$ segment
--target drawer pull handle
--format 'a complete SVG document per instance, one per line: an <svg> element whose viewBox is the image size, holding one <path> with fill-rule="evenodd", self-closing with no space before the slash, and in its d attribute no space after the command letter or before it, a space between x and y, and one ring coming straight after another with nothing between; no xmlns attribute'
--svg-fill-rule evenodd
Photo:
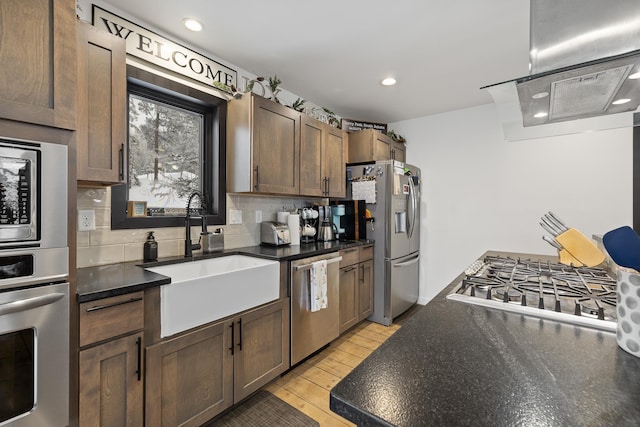
<svg viewBox="0 0 640 427"><path fill-rule="evenodd" d="M132 298L128 300L100 306L94 306L86 309L86 312L91 312L100 310L114 307L134 302L142 301L143 300L142 296L137 298Z"/></svg>
<svg viewBox="0 0 640 427"><path fill-rule="evenodd" d="M230 351L231 349L231 354L233 357L234 353L235 338L234 336L234 328L235 322L232 322L230 326L231 330L231 345L229 348Z"/></svg>
<svg viewBox="0 0 640 427"><path fill-rule="evenodd" d="M138 337L136 341L137 351L137 368L136 372L138 381L141 381L141 375L142 369L141 371L142 355L142 338Z"/></svg>

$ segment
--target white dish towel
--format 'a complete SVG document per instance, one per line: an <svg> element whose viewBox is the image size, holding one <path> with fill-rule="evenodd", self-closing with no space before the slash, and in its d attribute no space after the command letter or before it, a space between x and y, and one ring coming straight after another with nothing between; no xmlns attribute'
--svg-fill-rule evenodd
<svg viewBox="0 0 640 427"><path fill-rule="evenodd" d="M319 261L313 262L310 271L310 292L311 312L315 312L327 308L328 304L327 291L327 260L321 260Z"/></svg>

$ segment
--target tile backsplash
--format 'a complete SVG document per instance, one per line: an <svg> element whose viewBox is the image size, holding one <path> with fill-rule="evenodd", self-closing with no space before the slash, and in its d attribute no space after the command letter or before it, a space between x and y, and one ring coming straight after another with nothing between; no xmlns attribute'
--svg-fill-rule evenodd
<svg viewBox="0 0 640 427"><path fill-rule="evenodd" d="M185 227L115 230L111 230L111 192L109 187L78 187L77 202L77 209L89 209L95 211L96 230L92 231L77 231L77 267L83 267L141 260L143 256L143 246L149 231L153 231L158 245L158 257L182 256L184 252ZM260 229L256 219L256 211L261 211L263 221L276 220L276 212L286 206L290 208L306 206L321 199L291 198L237 194L227 194L227 221L229 217L229 210L237 210L242 212L242 224L226 225L210 225L208 230L212 231L220 227L224 230L224 244L226 249L260 245ZM192 227L192 236L194 243L200 232L200 227Z"/></svg>

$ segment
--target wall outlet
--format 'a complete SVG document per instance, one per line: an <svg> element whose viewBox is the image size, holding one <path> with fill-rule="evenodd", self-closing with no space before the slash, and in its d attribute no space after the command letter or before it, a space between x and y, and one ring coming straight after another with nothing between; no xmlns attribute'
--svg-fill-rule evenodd
<svg viewBox="0 0 640 427"><path fill-rule="evenodd" d="M240 210L229 210L229 224L231 225L238 224L242 224L242 211Z"/></svg>
<svg viewBox="0 0 640 427"><path fill-rule="evenodd" d="M78 210L78 231L92 231L96 229L95 218L95 210Z"/></svg>
<svg viewBox="0 0 640 427"><path fill-rule="evenodd" d="M257 223L261 223L262 221L262 211L260 210L256 210L255 213L255 222Z"/></svg>

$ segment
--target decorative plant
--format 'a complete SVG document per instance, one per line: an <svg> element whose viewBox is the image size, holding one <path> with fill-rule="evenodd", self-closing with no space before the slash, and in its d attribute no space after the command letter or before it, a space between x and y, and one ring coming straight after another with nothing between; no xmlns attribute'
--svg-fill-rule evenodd
<svg viewBox="0 0 640 427"><path fill-rule="evenodd" d="M331 125L339 128L340 123L335 114L335 113L328 109L322 106L322 110L327 114L328 119L328 123Z"/></svg>
<svg viewBox="0 0 640 427"><path fill-rule="evenodd" d="M298 99L292 103L291 108L297 111L302 112L303 112L304 108L305 100L300 98L296 98Z"/></svg>
<svg viewBox="0 0 640 427"><path fill-rule="evenodd" d="M272 95L271 94L271 99L276 102L280 104L279 98L278 100L277 95L281 90L277 87L283 82L279 79L278 78L276 74L273 78L269 76L269 81L268 85Z"/></svg>
<svg viewBox="0 0 640 427"><path fill-rule="evenodd" d="M262 88L262 92L261 96L264 96L264 87L262 84L263 80L264 82L264 77L256 77L256 78L249 81L248 82L244 93L248 93L252 92L255 84L256 82Z"/></svg>
<svg viewBox="0 0 640 427"><path fill-rule="evenodd" d="M215 81L212 84L214 87L225 92L232 94L234 94L235 90L235 86L229 86L221 82Z"/></svg>
<svg viewBox="0 0 640 427"><path fill-rule="evenodd" d="M395 142L404 143L406 143L406 141L405 137L395 133L393 130L389 130L387 133L388 136L392 138Z"/></svg>

